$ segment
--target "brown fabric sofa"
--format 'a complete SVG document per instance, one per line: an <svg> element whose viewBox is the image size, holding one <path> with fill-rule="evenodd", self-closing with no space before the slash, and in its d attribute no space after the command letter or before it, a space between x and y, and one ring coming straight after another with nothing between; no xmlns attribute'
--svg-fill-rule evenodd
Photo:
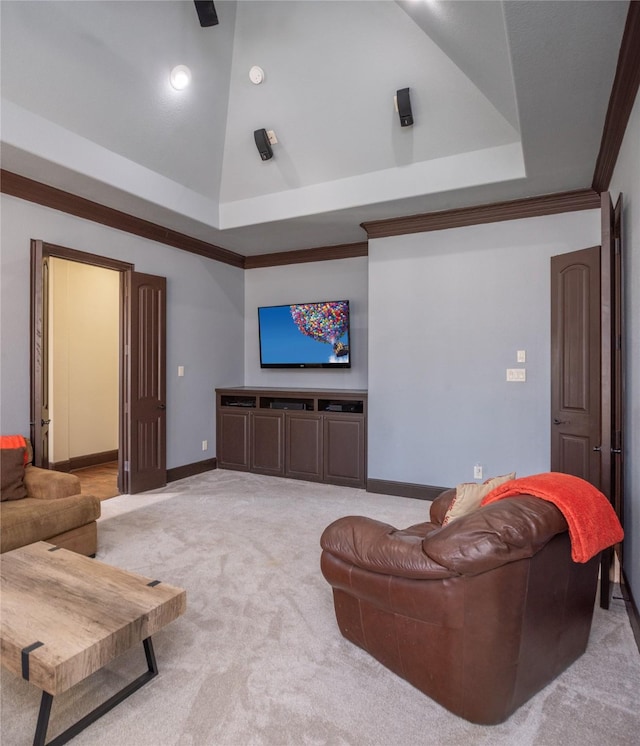
<svg viewBox="0 0 640 746"><path fill-rule="evenodd" d="M597 584L599 554L583 565L572 561L566 520L552 503L530 496L508 498L481 508L442 527L442 520L456 490L445 491L431 504L430 521L402 530L359 515L341 518L326 528L321 538L323 574L332 587L336 617L341 634L456 715L478 724L497 724L508 718L516 709L555 678L584 652L589 638Z"/></svg>
<svg viewBox="0 0 640 746"><path fill-rule="evenodd" d="M97 520L100 515L100 502L98 498L81 493L80 479L76 475L42 469L29 464L25 467L24 481L28 497L0 501L0 552L5 552L41 540L90 556L95 555L97 550Z"/></svg>

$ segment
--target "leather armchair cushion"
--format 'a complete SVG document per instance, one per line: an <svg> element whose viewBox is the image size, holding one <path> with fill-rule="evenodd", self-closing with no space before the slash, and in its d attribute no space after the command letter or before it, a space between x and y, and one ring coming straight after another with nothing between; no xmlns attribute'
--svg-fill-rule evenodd
<svg viewBox="0 0 640 746"><path fill-rule="evenodd" d="M321 537L321 545L323 549L344 561L355 565L359 568L386 575L420 579L432 578L437 579L450 577L453 573L429 557L423 550L424 535L440 529L436 524L428 523L418 524L401 531L388 524L362 516L346 516L335 521L326 528Z"/></svg>
<svg viewBox="0 0 640 746"><path fill-rule="evenodd" d="M516 498L508 498L465 515L445 526L430 522L415 525L401 531L390 525L363 516L349 516L338 519L327 527L321 537L321 547L334 556L359 568L380 574L413 579L439 579L461 575L476 575L516 560L531 557L557 534L567 530L566 521L558 509L550 503L531 496L520 496Z"/></svg>
<svg viewBox="0 0 640 746"><path fill-rule="evenodd" d="M427 534L422 543L424 553L436 563L446 568L453 573L464 575L476 575L517 560L532 557L556 535L567 530L567 524L561 512L551 503L532 496L520 496L500 501L483 507Z"/></svg>

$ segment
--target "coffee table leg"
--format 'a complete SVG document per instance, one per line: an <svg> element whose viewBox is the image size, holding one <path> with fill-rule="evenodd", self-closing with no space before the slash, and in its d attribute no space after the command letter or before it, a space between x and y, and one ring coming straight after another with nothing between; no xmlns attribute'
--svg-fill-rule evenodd
<svg viewBox="0 0 640 746"><path fill-rule="evenodd" d="M40 708L36 727L36 731L34 739L34 746L44 746L53 699L53 696L47 692L42 693Z"/></svg>
<svg viewBox="0 0 640 746"><path fill-rule="evenodd" d="M143 643L148 669L145 673L126 686L59 735L50 741L46 746L61 746L109 711L157 675L158 670L151 638L147 637ZM53 695L43 691L34 740L34 746L45 746L45 741L53 699Z"/></svg>
<svg viewBox="0 0 640 746"><path fill-rule="evenodd" d="M148 677L151 678L156 675L157 675L158 671L154 650L152 644L151 638L150 637L143 640L143 644L148 667L148 673L152 673L154 675Z"/></svg>

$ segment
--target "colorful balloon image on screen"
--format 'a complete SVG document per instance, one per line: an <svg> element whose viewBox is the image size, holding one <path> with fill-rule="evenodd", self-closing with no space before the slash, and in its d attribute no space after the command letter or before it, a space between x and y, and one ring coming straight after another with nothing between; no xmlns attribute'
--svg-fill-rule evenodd
<svg viewBox="0 0 640 746"><path fill-rule="evenodd" d="M318 304L308 304L294 305L290 307L293 320L299 330L303 334L316 340L332 345L337 356L343 356L348 354L348 347L338 341L345 334L349 326L349 310L347 302L337 301Z"/></svg>

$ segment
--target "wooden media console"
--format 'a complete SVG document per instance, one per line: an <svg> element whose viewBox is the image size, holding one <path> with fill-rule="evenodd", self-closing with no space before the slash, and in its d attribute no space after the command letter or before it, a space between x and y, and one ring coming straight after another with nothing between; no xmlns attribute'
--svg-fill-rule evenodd
<svg viewBox="0 0 640 746"><path fill-rule="evenodd" d="M356 390L260 388L240 386L216 389L217 466L223 468L364 488L366 484L367 391Z"/></svg>

